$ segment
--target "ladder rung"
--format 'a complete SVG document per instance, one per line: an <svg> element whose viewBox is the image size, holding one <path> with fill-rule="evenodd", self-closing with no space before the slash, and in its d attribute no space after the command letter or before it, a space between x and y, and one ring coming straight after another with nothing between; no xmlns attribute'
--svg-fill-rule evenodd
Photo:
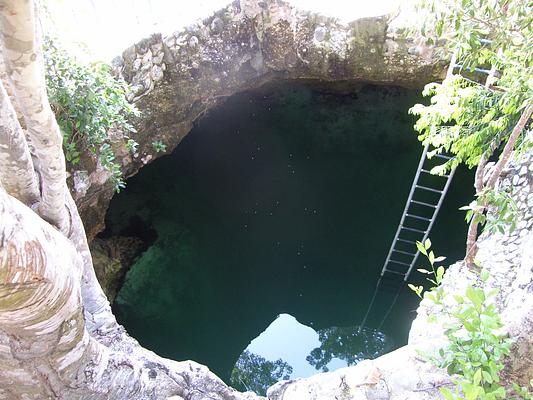
<svg viewBox="0 0 533 400"><path fill-rule="evenodd" d="M415 256L416 254L417 253L412 253L401 250L394 249L391 251L395 252L411 256Z"/></svg>
<svg viewBox="0 0 533 400"><path fill-rule="evenodd" d="M406 217L409 217L424 221L430 222L432 220L429 218L423 217L414 215L407 213L406 212Z"/></svg>
<svg viewBox="0 0 533 400"><path fill-rule="evenodd" d="M402 225L402 229L408 230L411 231L425 234L427 232L425 231L413 228L407 227L406 227Z"/></svg>
<svg viewBox="0 0 533 400"><path fill-rule="evenodd" d="M416 188L420 188L420 189L429 191L437 193L442 193L442 190L439 190L435 189L420 185L415 185Z"/></svg>
<svg viewBox="0 0 533 400"><path fill-rule="evenodd" d="M386 269L383 271L386 272L392 273L398 275L405 276L405 274L397 271Z"/></svg>
<svg viewBox="0 0 533 400"><path fill-rule="evenodd" d="M382 276L381 278L381 282L379 283L384 283L390 285L398 282L396 278L395 277L387 276ZM385 271L390 271L386 269L385 269Z"/></svg>
<svg viewBox="0 0 533 400"><path fill-rule="evenodd" d="M412 198L411 202L417 204L423 205L429 207L435 208L438 206L434 205L424 202L419 201L417 200L413 200Z"/></svg>
<svg viewBox="0 0 533 400"><path fill-rule="evenodd" d="M453 157L448 156L441 154L434 154L435 157L448 160L452 159Z"/></svg>
<svg viewBox="0 0 533 400"><path fill-rule="evenodd" d="M416 242L414 241L404 239L400 238L395 239L398 241L400 241L405 243L414 244L416 245Z"/></svg>
<svg viewBox="0 0 533 400"><path fill-rule="evenodd" d="M381 292L389 291L398 290L402 288L402 284L405 282L403 280L399 280L397 277L396 279L394 282L398 283L395 285L387 285L381 284L379 285L378 290L383 291Z"/></svg>
<svg viewBox="0 0 533 400"><path fill-rule="evenodd" d="M410 267L411 265L411 264L395 260L391 259L389 259L389 262L391 262L402 265Z"/></svg>
<svg viewBox="0 0 533 400"><path fill-rule="evenodd" d="M490 70L485 69L476 67L472 68L467 68L467 71L473 71L475 72L489 75L490 74ZM455 64L454 68L457 68L462 69L464 66L461 64Z"/></svg>
<svg viewBox="0 0 533 400"><path fill-rule="evenodd" d="M402 282L398 281L397 277L388 275L382 275L381 278L380 282L380 286L391 287L396 287L401 286ZM391 270L386 269L385 271L387 272L391 272Z"/></svg>
<svg viewBox="0 0 533 400"><path fill-rule="evenodd" d="M421 169L422 172L430 174L430 175L439 177L448 178L449 176L449 174L440 175L434 174L432 174L430 170L425 169Z"/></svg>

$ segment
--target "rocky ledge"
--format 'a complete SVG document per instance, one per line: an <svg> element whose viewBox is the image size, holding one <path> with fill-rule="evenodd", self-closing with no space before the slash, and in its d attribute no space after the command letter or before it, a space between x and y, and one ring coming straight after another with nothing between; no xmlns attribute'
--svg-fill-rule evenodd
<svg viewBox="0 0 533 400"><path fill-rule="evenodd" d="M467 268L462 262L452 265L448 270L444 279L445 303L452 300L454 295L462 295L467 285L485 286L499 289L496 305L504 323L504 329L514 341L503 375L504 382L516 382L527 387L533 374L533 171L533 151L517 162L512 163L503 173L499 183L500 187L512 188L511 193L518 206L519 218L517 229L503 233L483 234L478 241L479 249L477 259L482 267L489 271L490 277L486 283L481 282L477 274ZM417 350L430 351L440 347L446 342L441 325L427 321L430 315L435 315L440 322L447 318L439 313L428 300L423 300L417 311L418 315L411 328L408 345L374 360L366 360L354 366L307 378L280 382L269 389L267 397L271 400L315 400L328 399L351 400L425 400L442 399L438 388L452 385L449 374L418 357Z"/></svg>
<svg viewBox="0 0 533 400"><path fill-rule="evenodd" d="M142 166L171 151L190 130L195 120L211 108L236 92L254 89L268 82L284 80L302 80L326 82L333 86L353 91L362 82L403 86L418 87L443 74L443 64L421 38L407 37L403 35L409 25L408 19L402 14L359 19L346 24L332 18L296 9L281 0L241 0L235 1L208 18L171 35L154 34L127 49L113 61L116 73L132 84L133 90L128 95L142 113L134 122L137 132L134 138L140 145L133 155L126 150L121 132L113 132L114 149L126 178L135 174ZM90 241L103 229L105 213L113 193L106 171L96 164L90 168L71 171L71 187ZM167 146L165 152L157 152L153 144L156 140Z"/></svg>
<svg viewBox="0 0 533 400"><path fill-rule="evenodd" d="M443 65L419 38L404 38L402 33L408 25L400 15L366 18L343 24L334 19L296 9L279 0L258 1L242 0L233 3L203 21L166 37L156 34L130 47L113 62L116 72L134 86L129 96L143 114L135 122L139 147L132 155L125 148L121 132L113 133L116 154L126 177L133 175L143 166L163 154L155 152L153 141L160 141L166 145L166 152L172 151L191 128L196 119L224 99L239 91L254 89L268 82L295 79L325 82L352 90L361 82L418 87L443 74ZM442 340L442 332L426 320L432 312L430 303L422 302L407 346L375 360L361 362L356 366L293 381L279 382L268 391L270 400L315 399L439 399L438 387L451 384L449 375L416 357L416 348L435 348ZM522 383L532 375L533 291L532 175L532 156L507 169L502 185L512 185L521 213L520 223L517 231L481 236L479 260L491 273L490 286L500 288L498 306L510 334L515 340L513 355L508 364L506 375ZM98 165L91 169L71 171L71 187L91 240L103 228L104 216L113 193L107 173ZM450 297L468 283L478 283L476 276L459 263L449 268L444 284L446 292ZM251 394L241 395L232 392L231 398L259 398ZM108 258L118 260L108 249L103 248ZM220 391L229 390L219 381Z"/></svg>

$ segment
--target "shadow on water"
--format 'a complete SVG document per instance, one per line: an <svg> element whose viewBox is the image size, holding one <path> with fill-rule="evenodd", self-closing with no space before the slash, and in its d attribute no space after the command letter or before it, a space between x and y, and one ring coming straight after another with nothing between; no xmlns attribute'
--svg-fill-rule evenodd
<svg viewBox="0 0 533 400"><path fill-rule="evenodd" d="M356 338L353 333L362 319L398 223L422 149L412 128L413 118L407 114L408 108L420 100L416 91L391 87L364 86L358 93L337 94L292 83L234 95L199 122L172 154L157 160L128 181L128 187L113 199L107 218L108 233L119 234L142 222L157 232L157 240L138 259L128 274L114 306L118 319L142 344L164 356L201 362L227 381L241 352L272 323L275 327L291 319L305 328L300 336L294 323L250 347L249 352L272 361L289 356L279 348L300 348L294 344L307 342L306 357L291 360L291 377L307 375L319 369L341 367L404 345L417 303L416 297L405 289L381 332ZM436 249L452 261L462 257L466 227L457 208L471 199L471 173L459 170L431 236ZM278 314L290 314L278 323Z"/></svg>

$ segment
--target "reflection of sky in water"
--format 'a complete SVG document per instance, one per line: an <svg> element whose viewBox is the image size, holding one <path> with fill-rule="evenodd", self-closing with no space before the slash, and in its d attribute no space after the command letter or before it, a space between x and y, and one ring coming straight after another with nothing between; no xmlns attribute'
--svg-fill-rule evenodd
<svg viewBox="0 0 533 400"><path fill-rule="evenodd" d="M307 377L317 373L317 369L307 360L314 349L327 347L326 351L334 356L325 365L329 371L355 364L359 360L337 358L336 354L342 357L342 351L350 353L355 359L359 354L371 352L373 357L377 351L380 354L387 351L388 346L384 335L377 332L369 332L364 329L359 335L357 326L346 328L339 328L344 335L337 335L328 343L320 340L319 333L312 328L302 324L289 314L280 314L268 327L265 331L252 341L246 350L250 352L261 356L270 361L281 359L289 364L294 369L291 378ZM361 336L361 340L349 342L345 341L347 331L349 331L348 336L353 337ZM353 348L362 343L366 348ZM342 344L336 348L331 343ZM368 337L375 338L374 342L368 340ZM338 331L324 330L336 334Z"/></svg>
<svg viewBox="0 0 533 400"><path fill-rule="evenodd" d="M285 82L279 85L233 96L199 122L170 156L162 157L130 179L127 188L113 199L106 222L110 234L146 238L152 230L156 240L129 271L114 308L119 322L146 347L165 357L201 361L228 383L234 365L246 346L270 325L279 334L256 341L249 354L260 352L253 361L241 360L246 373L256 371L258 362L268 358L271 372L280 372L278 358L294 366L294 376L316 372L331 363L331 369L365 358L373 358L374 351L358 354L377 341L371 331L353 336L366 311L407 197L421 150L406 110L418 100L418 93L394 88L368 86L353 95L338 95ZM458 206L465 204L467 185L452 185L431 239L443 254L456 258L466 226ZM417 297L405 290L383 327L389 347L405 344ZM376 299L376 311L390 306L386 296ZM370 315L366 326L378 327L381 317ZM303 325L287 315L273 321L280 312L295 316ZM261 348L273 348L264 354Z"/></svg>

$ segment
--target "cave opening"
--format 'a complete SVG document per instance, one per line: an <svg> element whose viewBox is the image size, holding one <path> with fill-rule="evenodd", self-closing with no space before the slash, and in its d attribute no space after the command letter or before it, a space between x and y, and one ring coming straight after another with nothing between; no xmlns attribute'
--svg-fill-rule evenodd
<svg viewBox="0 0 533 400"><path fill-rule="evenodd" d="M405 344L418 301L415 295L406 288L380 331L366 329L359 335L357 328L365 313L404 206L421 152L408 109L421 100L419 89L368 85L321 85L299 82L281 82L231 96L201 119L170 155L159 158L128 180L127 188L113 198L106 219L104 237L133 236L145 241L144 251L133 261L113 306L118 320L144 346L164 356L201 362L228 382L236 363L245 369L266 361L273 362L270 372L276 379L286 376L297 377L352 364L364 358L372 358ZM463 256L466 225L458 208L472 199L471 172L459 169L431 234L434 246L452 262ZM416 282L421 279L415 272L409 281Z"/></svg>

